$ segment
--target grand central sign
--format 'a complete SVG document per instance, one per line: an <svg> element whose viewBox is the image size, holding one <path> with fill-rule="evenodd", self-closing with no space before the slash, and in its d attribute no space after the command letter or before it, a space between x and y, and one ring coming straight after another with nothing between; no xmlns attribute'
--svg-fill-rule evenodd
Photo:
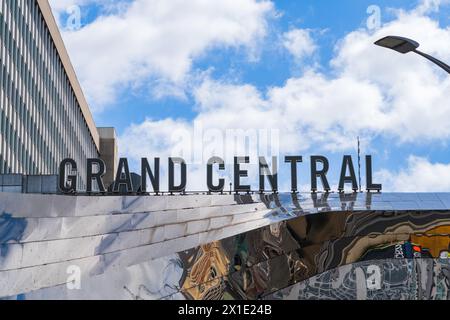
<svg viewBox="0 0 450 320"><path fill-rule="evenodd" d="M147 158L141 158L141 170L140 181L138 191L134 185L127 158L120 158L112 189L112 193L148 193L148 177L151 184L152 192L157 193L161 192L160 185L160 158L153 158L153 170ZM187 177L187 164L182 158L170 157L168 161L168 193L186 193ZM330 167L328 159L324 156L310 156L311 193L319 191L318 184L319 179L324 192L331 191L330 185L327 176ZM106 174L106 166L102 159L88 159L86 164L87 168L86 189L87 193L107 193L102 177ZM264 157L259 157L259 192L278 192L278 178L277 157L272 158L272 170ZM62 192L67 194L76 192L78 187L77 164L73 159L65 159L60 163L59 174L59 187ZM206 183L209 193L223 193L225 186L225 178L214 178L214 169L225 170L225 161L218 157L212 157L206 165L207 175ZM358 180L351 155L344 155L342 162L338 187L338 192L343 192L346 184L350 184L353 191L358 191ZM241 179L248 177L248 170L243 169L242 165L250 163L250 157L234 157L233 171L234 175L234 193L251 192L251 186L242 184ZM290 168L291 192L298 192L298 165L303 162L303 156L285 156L284 161ZM372 165L372 157L368 154L365 158L366 176L366 191L382 191L382 185L373 182ZM175 183L175 166L180 167L178 183ZM266 189L265 180L269 181L270 189ZM94 190L94 182L97 187Z"/></svg>

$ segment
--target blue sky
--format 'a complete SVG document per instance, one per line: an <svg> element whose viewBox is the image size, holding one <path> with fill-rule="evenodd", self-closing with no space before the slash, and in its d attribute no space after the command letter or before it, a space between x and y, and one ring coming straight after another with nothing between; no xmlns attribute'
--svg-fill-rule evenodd
<svg viewBox="0 0 450 320"><path fill-rule="evenodd" d="M356 136L362 137L363 152L374 155L377 177L387 190L406 191L448 191L450 187L450 160L448 144L450 136L450 105L444 96L450 87L450 81L444 73L416 55L403 56L372 46L374 39L393 33L414 38L422 44L424 50L450 62L450 5L446 0L390 1L345 0L341 1L262 1L252 0L204 2L200 0L189 2L174 0L166 1L56 0L51 2L69 52L98 126L115 126L120 137L120 149L122 154L136 160L141 156L168 156L180 149L180 143L171 134L176 131L193 132L196 122L211 130L241 129L279 131L279 154L328 155L334 168L331 178L335 185L342 155L355 154ZM193 169L192 175L199 181L203 179L201 170ZM306 163L301 173L306 177Z"/></svg>
<svg viewBox="0 0 450 320"><path fill-rule="evenodd" d="M365 26L368 16L366 10L374 1L359 1L351 0L335 2L324 0L315 1L274 1L276 8L283 13L283 17L272 22L270 37L276 38L278 34L293 28L307 28L319 30L327 30L326 34L317 38L320 48L319 59L325 73L329 72L327 67L333 55L333 49L337 42L348 33L358 28ZM214 68L213 77L220 78L229 76L230 68L234 69L233 76L237 76L242 83L250 83L260 88L282 85L292 74L298 74L298 66L294 64L288 54L281 53L272 47L263 47L262 58L257 62L249 62L240 50L211 49L202 57L194 61L193 69L206 70L210 68ZM179 117L189 119L195 118L196 113L193 106L196 102L191 99L184 101L169 98L161 100L146 96L144 91L136 95L123 95L122 100L115 104L115 108L96 121L101 125L109 125L113 122L119 131L127 127L130 122L143 122L147 116L157 119L163 119L167 117ZM387 21L391 18L386 9L390 7L405 8L412 8L411 1L379 1L378 5L386 10L383 18ZM86 21L92 21L98 11L98 6L93 6L96 8L88 9ZM124 119L123 104L133 105L133 111Z"/></svg>

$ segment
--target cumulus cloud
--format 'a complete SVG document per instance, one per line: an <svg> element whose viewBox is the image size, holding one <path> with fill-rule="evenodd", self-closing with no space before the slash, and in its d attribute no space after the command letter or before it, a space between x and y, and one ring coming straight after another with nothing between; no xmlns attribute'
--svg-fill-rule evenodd
<svg viewBox="0 0 450 320"><path fill-rule="evenodd" d="M376 125L380 127L380 133L392 135L403 142L442 140L450 137L450 124L447 120L450 116L450 105L447 98L447 94L450 89L450 78L442 71L428 61L414 54L401 55L396 52L373 46L374 41L388 35L399 35L415 39L421 43L424 51L448 61L450 57L450 49L446 44L450 42L450 29L440 27L438 22L427 16L420 15L414 10L410 12L400 12L397 19L385 25L373 35L363 30L358 30L347 35L339 45L336 56L332 62L332 66L343 76L348 76L356 80L369 81L383 96L383 102L378 111L385 115L383 122Z"/></svg>
<svg viewBox="0 0 450 320"><path fill-rule="evenodd" d="M450 79L426 60L414 55L401 55L373 45L374 41L388 34L398 34L418 39L429 52L450 59L450 48L442 46L442 43L450 43L450 30L439 27L438 23L427 16L418 15L415 10L409 13L403 12L393 21L384 26L374 34L364 30L357 30L350 33L342 39L336 48L336 54L331 63L334 76L328 76L314 70L307 71L301 76L288 79L283 86L275 87L262 91L249 84L236 84L207 78L193 91L199 114L194 121L201 121L206 126L223 130L237 127L245 129L271 128L280 130L281 141L280 146L283 152L308 150L312 145L319 145L321 149L331 151L347 150L353 148L354 138L358 135L369 137L380 135L394 138L400 142L425 141L435 139L447 139L450 134L450 105L446 96L450 89Z"/></svg>
<svg viewBox="0 0 450 320"><path fill-rule="evenodd" d="M175 155L171 154L171 150L175 149L184 142L177 138L185 134L189 134L190 124L184 121L169 119L154 121L152 119L148 119L143 123L136 125L134 124L127 128L125 132L126 139L121 146L121 151L127 154L132 158L139 159L151 155L165 157ZM180 133L178 136L172 133L176 131Z"/></svg>
<svg viewBox="0 0 450 320"><path fill-rule="evenodd" d="M353 150L355 137L360 134L369 144L372 137L381 136L402 143L422 143L427 141L446 140L450 135L450 105L446 96L450 89L450 80L446 74L422 58L411 54L404 56L373 45L373 41L390 34L396 34L417 39L426 51L450 61L450 48L442 44L450 43L450 29L439 27L439 23L425 14L433 8L431 3L424 2L425 9L417 8L409 12L399 11L396 19L384 25L375 33L360 29L347 34L336 46L335 55L330 64L332 71L327 75L314 68L307 70L300 76L290 78L282 85L263 90L249 84L206 78L192 90L198 115L192 122L175 120L155 121L148 119L143 123L135 125L121 137L125 154L133 154L133 150L143 150L141 145L145 144L147 149L141 155L180 155L180 150L187 146L197 154L202 153L202 164L212 155L219 155L230 161L229 155L221 153L221 148L194 149L197 142L204 147L205 135L195 135L196 127L201 126L207 132L214 129L219 136L226 137L226 131L232 129L278 131L277 155L323 151L338 152ZM448 190L450 178L444 178L450 170L449 165L428 163L426 159L411 157L405 170L397 172L381 171L376 175L384 184L386 190L411 191ZM297 29L283 35L297 58L314 53L303 51L301 43L307 41L304 32ZM171 137L169 141L152 138L139 140L137 132L157 132L161 129ZM127 141L140 141L135 147Z"/></svg>
<svg viewBox="0 0 450 320"><path fill-rule="evenodd" d="M141 124L133 125L123 136L132 143L124 143L125 153L133 155L134 144L139 143L136 147L142 150L141 143L137 137L144 140L146 145L154 150L151 154L184 149L180 146L189 148L195 144L194 139L201 139L200 143L204 143L207 137L193 133L200 126L205 134L217 131L220 136L227 138L227 131L241 131L259 136L261 132L270 135L277 134L276 149L271 151L292 152L306 151L316 145L316 150L337 151L353 148L356 135L362 130L378 130L377 124L384 122L384 115L378 111L382 102L381 94L367 82L356 81L351 78L343 78L332 80L309 71L304 77L291 79L282 87L275 87L262 94L255 86L226 83L207 78L194 91L194 96L197 106L198 115L193 122L182 122L171 119L160 121L147 120ZM218 155L229 159L229 154L225 154L226 149L222 148ZM265 154L265 150L257 150L253 153ZM192 137L190 141L182 141L185 136ZM237 145L235 149L246 149L241 145ZM148 139L142 133L148 131ZM211 155L207 154L202 163ZM358 101L357 109L353 101ZM159 137L159 132L164 132L163 136ZM196 150L195 155L203 150Z"/></svg>
<svg viewBox="0 0 450 320"><path fill-rule="evenodd" d="M425 14L438 11L439 9L442 5L450 3L450 1L448 0L422 0L415 10L413 10L417 13L422 15Z"/></svg>
<svg viewBox="0 0 450 320"><path fill-rule="evenodd" d="M168 119L157 121L148 118L146 121L140 124L134 124L129 127L119 139L120 151L132 160L132 165L137 171L139 167L139 159L146 157L160 157L162 162L161 165L161 186L163 190L167 190L168 173L167 172L168 165L167 160L170 157L181 157L189 164L188 169L188 184L187 188L192 191L198 191L205 190L206 186L206 171L204 165L211 155L203 161L202 156L202 152L213 146L214 141L208 142L207 134L198 122L198 127L188 122L181 120ZM228 177L228 181L231 181L231 172L227 170L226 172L217 172L216 174L221 177ZM199 144L199 136L206 138L204 145Z"/></svg>
<svg viewBox="0 0 450 320"><path fill-rule="evenodd" d="M272 133L276 140L273 154L332 152L353 151L355 136L360 135L368 143L378 135L399 143L424 143L432 141L446 141L450 136L450 104L447 99L450 88L450 78L427 60L413 54L401 55L396 52L373 46L373 42L387 35L399 35L419 40L424 51L450 62L450 30L429 16L448 0L424 0L411 11L398 10L396 18L374 31L359 29L349 33L338 42L327 74L320 68L305 68L304 74L287 79L283 85L267 88L258 88L252 84L216 79L206 76L189 88L195 102L196 117L191 121L170 118L162 120L147 119L142 123L131 125L120 137L120 151L135 159L145 156L182 156L198 165L214 154L230 160L230 155L242 154L236 150L227 154L227 131L242 130L251 137L256 133L259 148L262 134ZM192 75L192 62L213 47L228 48L244 48L249 51L257 51L259 41L268 33L267 17L276 10L270 1L243 0L238 3L226 0L213 2L197 0L192 2L155 0L151 1L136 0L117 13L104 15L77 31L63 33L89 99L99 109L116 97L119 88L153 79L157 85L154 89L156 98L171 95L183 98L187 80ZM448 190L448 164L430 163L427 159L410 156L406 169L394 172L384 170L377 173L386 190L407 191ZM298 62L317 53L319 49L308 29L293 29L281 35L283 45ZM193 165L189 174L193 174L201 184L190 188L204 187L204 168ZM244 151L249 144L248 140L239 140L237 148ZM192 159L200 153L202 159ZM267 150L257 150L261 155Z"/></svg>
<svg viewBox="0 0 450 320"><path fill-rule="evenodd" d="M60 14L61 13L67 10L69 7L74 6L83 6L93 2L94 0L49 0L49 2L54 13Z"/></svg>
<svg viewBox="0 0 450 320"><path fill-rule="evenodd" d="M314 54L318 48L317 45L311 35L311 30L305 29L293 29L282 35L282 42L285 49L299 62L308 57Z"/></svg>
<svg viewBox="0 0 450 320"><path fill-rule="evenodd" d="M378 180L383 182L383 187L385 191L405 192L448 192L450 189L450 164L440 163L433 163L425 158L414 156L410 156L408 159L406 168L396 171L382 170L376 173L375 176Z"/></svg>
<svg viewBox="0 0 450 320"><path fill-rule="evenodd" d="M97 111L117 98L117 91L133 84L154 79L183 87L187 76L191 70L193 61L203 55L210 49L215 47L226 48L244 48L250 54L255 54L258 42L267 34L267 18L273 13L274 7L270 1L242 0L238 2L226 0L209 1L199 0L188 1L176 0L171 1L161 0L136 0L121 8L119 13L101 15L94 21L75 31L64 30L63 36L88 99Z"/></svg>

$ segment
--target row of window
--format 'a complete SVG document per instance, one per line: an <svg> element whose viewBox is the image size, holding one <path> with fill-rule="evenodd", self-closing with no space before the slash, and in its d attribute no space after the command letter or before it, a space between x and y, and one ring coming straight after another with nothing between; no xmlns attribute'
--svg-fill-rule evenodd
<svg viewBox="0 0 450 320"><path fill-rule="evenodd" d="M98 157L98 151L81 110L42 14L36 0L1 0L0 11L0 173L45 174L57 174L59 163L63 158L70 157L76 160L79 165L81 187L84 187L85 161L89 157Z"/></svg>

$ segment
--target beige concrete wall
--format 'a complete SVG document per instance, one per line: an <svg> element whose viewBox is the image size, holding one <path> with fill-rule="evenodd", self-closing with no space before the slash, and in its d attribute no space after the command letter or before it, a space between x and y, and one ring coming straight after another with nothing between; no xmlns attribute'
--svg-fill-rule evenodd
<svg viewBox="0 0 450 320"><path fill-rule="evenodd" d="M97 128L99 133L100 139L100 155L101 159L105 162L106 168L106 173L103 179L106 188L108 188L114 180L118 164L118 150L116 133L114 128Z"/></svg>

